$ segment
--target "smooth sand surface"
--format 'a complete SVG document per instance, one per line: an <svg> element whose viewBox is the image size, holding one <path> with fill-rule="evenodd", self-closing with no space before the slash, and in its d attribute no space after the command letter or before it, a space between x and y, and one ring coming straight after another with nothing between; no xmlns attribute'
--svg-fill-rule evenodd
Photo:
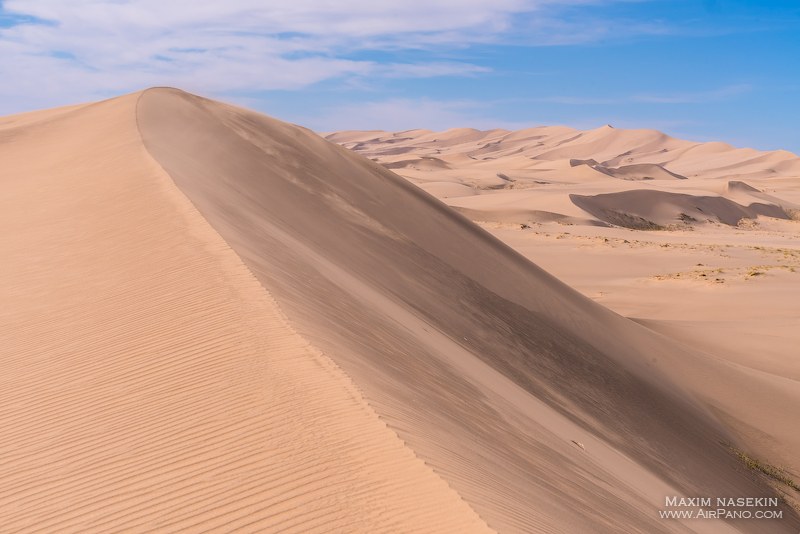
<svg viewBox="0 0 800 534"><path fill-rule="evenodd" d="M602 173L640 134L647 149L691 152L694 147L651 131L608 137L608 127L584 136L571 129L407 131L389 163L415 158L414 139L434 142L454 155L425 154L418 166L451 195L466 187L474 193L453 199L501 197L515 180L554 183L570 168L588 180L586 191L565 187L548 202L529 206L524 195L510 199L520 213L508 214L503 200L490 207L505 221L487 223L508 245L398 175L301 127L163 87L94 104L0 119L2 178L2 312L0 522L9 531L38 532L160 531L515 532L798 532L800 517L785 503L781 520L660 520L666 496L770 497L784 490L735 459L729 444L790 463L798 441L796 380L777 374L787 363L777 355L760 368L709 353L691 342L687 328L664 317L626 319L561 282L524 257L533 255L521 239L545 242L547 223L522 231L514 216L546 212L553 221L585 221L586 239L610 239L590 232L642 233L615 227L577 207L568 194L601 195L606 181L643 187L653 167ZM466 142L489 154L499 147L520 162L519 146L490 145L501 135L518 144L540 136L558 138L536 170L511 173L486 165L464 182L452 178L477 155L459 149ZM633 159L624 165L662 164L661 182L691 183L692 174L664 162ZM791 158L745 153L748 170L764 163L793 170ZM364 144L381 132L350 133L338 139ZM730 149L698 147L709 158ZM737 198L757 193L733 185ZM576 158L600 162L570 164Z"/></svg>
<svg viewBox="0 0 800 534"><path fill-rule="evenodd" d="M2 250L0 345L0 531L5 532L480 532L489 530L475 512L383 423L342 371L290 327L273 299L179 191L144 149L136 123L138 94L86 106L7 118L0 122L0 155Z"/></svg>

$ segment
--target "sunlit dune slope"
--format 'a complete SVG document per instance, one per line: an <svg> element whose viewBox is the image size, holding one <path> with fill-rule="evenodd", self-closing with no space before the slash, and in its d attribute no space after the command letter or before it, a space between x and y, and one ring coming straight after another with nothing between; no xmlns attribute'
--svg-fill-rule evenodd
<svg viewBox="0 0 800 534"><path fill-rule="evenodd" d="M137 126L137 94L101 103L0 118L0 273L0 531L5 532L449 532L488 531L478 515L383 423L340 369L291 329L277 305L229 247L203 219L144 148Z"/></svg>
<svg viewBox="0 0 800 534"><path fill-rule="evenodd" d="M494 528L504 532L554 531L559 532L764 531L760 522L659 521L665 495L771 495L771 490L733 458L726 444L737 439L717 419L749 426L757 416L724 404L731 391L701 396L705 377L734 372L607 310L576 293L438 201L386 169L297 127L167 88L142 93L136 114L145 147L192 203L274 297L299 332L343 368L390 427ZM797 516L786 507L784 520L769 524L777 532L798 530ZM480 131L455 131L447 143L480 137ZM593 150L611 149L617 143L588 136ZM777 425L788 417L783 411L764 424ZM750 385L759 393L767 387L755 378ZM688 368L695 374L684 382L679 375Z"/></svg>

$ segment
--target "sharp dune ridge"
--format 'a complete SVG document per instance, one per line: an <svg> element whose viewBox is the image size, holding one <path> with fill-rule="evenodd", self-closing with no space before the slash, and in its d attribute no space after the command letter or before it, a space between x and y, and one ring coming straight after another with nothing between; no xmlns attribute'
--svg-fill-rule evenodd
<svg viewBox="0 0 800 534"><path fill-rule="evenodd" d="M4 173L2 296L4 300L1 422L8 431L2 449L0 508L3 524L20 531L240 531L763 532L763 522L658 520L665 495L772 496L773 490L729 452L728 443L747 448L753 435L776 436L771 450L790 458L799 436L784 427L800 397L793 387L745 371L621 317L571 289L478 226L398 175L305 129L170 88L158 88L94 104L19 116L0 122L0 163L14 172ZM588 152L569 156L606 162L622 141L605 139L600 131L583 137ZM445 135L415 130L404 135L477 143L509 132L460 130ZM784 505L784 520L769 523L775 532L797 532L800 517ZM562 145L581 133L548 128L534 134L561 136ZM355 144L370 140L349 132L337 138ZM730 388L708 387L708 377L721 377ZM647 146L664 140L648 133Z"/></svg>

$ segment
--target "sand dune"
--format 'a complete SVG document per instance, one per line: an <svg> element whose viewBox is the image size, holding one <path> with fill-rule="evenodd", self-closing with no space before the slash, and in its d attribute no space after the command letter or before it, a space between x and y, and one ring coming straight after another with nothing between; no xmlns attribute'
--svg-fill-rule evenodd
<svg viewBox="0 0 800 534"><path fill-rule="evenodd" d="M760 215L780 219L792 219L779 205L761 202L754 202L748 205L742 205L720 196L705 196L674 193L659 191L633 190L592 196L570 195L573 203L603 221L620 226L637 229L657 229L677 221L692 222L707 220L716 221L729 225L737 225L743 218L754 219Z"/></svg>
<svg viewBox="0 0 800 534"><path fill-rule="evenodd" d="M438 170L451 168L447 163L437 158L431 157L421 157L423 158L404 160L387 164L386 167L391 169L394 168L410 168L418 170Z"/></svg>
<svg viewBox="0 0 800 534"><path fill-rule="evenodd" d="M660 522L656 512L666 492L697 494L762 493L768 490L740 468L721 442L734 439L703 405L670 378L669 367L687 350L606 310L569 289L478 228L384 168L330 144L310 133L244 110L220 105L173 90L145 92L139 104L139 124L148 149L205 217L274 295L301 333L343 367L390 426L494 528L504 531L554 530L558 531L681 530L687 525ZM472 131L458 131L452 139L480 137ZM736 524L737 528L757 530L758 524Z"/></svg>
<svg viewBox="0 0 800 534"><path fill-rule="evenodd" d="M571 167L576 167L581 165L585 165L594 170L605 175L625 180L687 179L686 177L673 173L667 170L661 165L640 163L641 164L624 165L616 168L600 164L595 160L591 158L589 159L570 159L569 163Z"/></svg>
<svg viewBox="0 0 800 534"><path fill-rule="evenodd" d="M275 302L144 150L136 123L137 94L101 103L42 114L17 116L3 123L2 161L2 323L0 422L4 430L0 452L0 530L5 532L350 531L488 531L473 510L385 426L338 367L292 330Z"/></svg>
<svg viewBox="0 0 800 534"><path fill-rule="evenodd" d="M0 124L3 179L3 337L1 422L4 429L0 521L13 531L181 531L618 532L764 532L764 521L660 520L665 495L772 496L776 491L734 457L728 444L789 460L800 442L793 420L800 397L793 383L709 356L610 311L568 287L485 231L395 173L301 128L172 89L155 89L95 104L13 117ZM413 172L448 173L467 160L486 166L469 190L479 191L492 160L510 158L515 172L492 171L493 180L531 186L455 197L456 201L539 191L531 174L553 176L570 166L524 154L549 134L563 147L579 134L562 128L528 131L507 148L497 141L513 132L461 129L442 134L423 131L333 134L354 147L379 143L392 161L434 157L450 165ZM628 138L602 129L574 142L607 156ZM770 532L797 532L800 516L782 503L783 519L769 521ZM641 150L652 151L664 138L648 133ZM592 186L639 184L608 176ZM564 208L588 215L561 194ZM431 149L412 146L415 138ZM709 377L725 377L710 387Z"/></svg>
<svg viewBox="0 0 800 534"><path fill-rule="evenodd" d="M606 173L614 177L626 180L686 179L686 177L670 172L660 165L654 164L634 164L621 166L616 168L612 167L602 167L602 172ZM595 167L599 170L601 168Z"/></svg>
<svg viewBox="0 0 800 534"><path fill-rule="evenodd" d="M800 468L795 451L800 441L791 411L800 405L800 365L796 348L800 342L800 308L795 297L800 261L797 202L800 198L800 157L784 151L765 153L718 143L694 143L671 138L654 131L623 131L608 127L586 132L564 128L533 128L444 148L423 139L405 139L400 144L418 156L434 153L452 168L423 174L412 169L396 169L404 178L424 188L426 183L447 181L472 187L473 195L439 197L521 253L579 289L583 294L692 349L682 353L675 348L670 367L675 381L693 393L734 431L753 453L787 469L791 477L800 478ZM379 140L353 149L386 165L393 157L381 154L382 144ZM632 180L621 180L603 169L650 168ZM491 142L491 159L471 157ZM512 180L498 188L491 177L502 174ZM666 174L645 180L658 167Z"/></svg>
<svg viewBox="0 0 800 534"><path fill-rule="evenodd" d="M501 208L517 214L532 210L555 213L550 219L595 225L605 222L638 228L716 222L735 224L742 219L796 217L797 205L795 199L764 192L779 180L800 176L800 157L785 151L764 152L735 148L724 143L697 143L676 139L654 130L622 130L605 126L594 130L582 131L560 127L543 127L511 132L502 130L429 132L418 135L408 133L372 132L370 137L354 132L330 133L329 139L377 161L424 188L427 182L453 182L487 194L461 202L460 195L448 194L453 206L475 212L498 212ZM613 210L627 215L600 214L598 201L577 212L569 206L571 195L593 196L615 194ZM521 204L518 195L495 196L498 189L513 190L536 189L536 194ZM657 215L637 203L641 200L649 206L660 205L676 208L660 210ZM728 187L728 182L745 182L756 191L745 192L740 186ZM710 216L704 216L702 204L713 209ZM436 165L413 164L431 159ZM590 204L579 200L582 209ZM357 146L349 139L359 139ZM445 188L438 186L434 193Z"/></svg>

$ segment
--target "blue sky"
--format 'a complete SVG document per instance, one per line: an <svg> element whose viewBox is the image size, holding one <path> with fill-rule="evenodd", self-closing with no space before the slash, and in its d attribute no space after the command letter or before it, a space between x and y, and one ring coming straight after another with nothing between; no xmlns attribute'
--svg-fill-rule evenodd
<svg viewBox="0 0 800 534"><path fill-rule="evenodd" d="M627 128L655 128L690 140L721 140L739 146L800 151L800 1L662 0L411 0L396 3L371 0L227 0L221 3L180 0L0 0L0 114L99 99L156 85L168 85L239 104L322 131L345 129L441 129L458 126L519 128L551 123L590 129L606 124Z"/></svg>

